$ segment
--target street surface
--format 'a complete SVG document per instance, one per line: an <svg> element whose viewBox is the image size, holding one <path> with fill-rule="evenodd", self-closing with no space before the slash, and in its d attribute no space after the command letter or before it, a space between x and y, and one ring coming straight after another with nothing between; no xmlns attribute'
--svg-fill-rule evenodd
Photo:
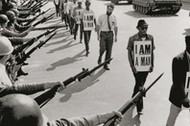
<svg viewBox="0 0 190 126"><path fill-rule="evenodd" d="M163 77L148 91L144 100L144 114L139 119L136 112L136 107L134 110L130 109L125 116L120 126L165 126L169 112L170 104L168 99L171 85L172 83L171 68L172 58L183 51L185 48L185 39L184 41L185 34L190 34L190 21L188 8L190 7L189 5L185 5L185 9L182 8L176 15L166 15L150 16L144 15L134 12L132 6L122 2L121 4L115 6L114 14L117 16L119 32L118 33L118 41L114 43L112 55L113 59L110 65L111 70L107 71L100 69L80 82L73 83L60 93L57 93L53 99L42 108L42 111L48 116L50 120L62 117L71 117L108 112L113 110L117 110L130 99L133 91L134 83L134 78L129 65L126 47L128 42L129 37L137 32L136 26L139 19L145 19L148 24L149 24L148 33L154 35L156 49L155 50L155 67L152 73L149 74L145 87L151 84L160 74L164 72ZM54 81L62 81L81 72L82 68L86 68L93 69L97 64L99 49L99 43L95 31L92 32L90 44L90 53L88 57L85 56L84 43L79 43L79 35L76 41L70 36L69 31L64 27L57 30L57 34L44 46L39 50L35 51L28 60L29 65L23 67L24 71L29 73L29 75L20 77L16 83L20 84L23 83L36 83ZM105 13L106 9L106 4L110 2L106 0L91 0L91 7L94 11L97 18L101 14ZM190 122L189 110L183 110L180 114L176 122L176 126L189 126ZM62 23L59 16L54 18L38 27L45 27L55 25L64 26L64 22ZM52 8L49 14L54 13L54 4L51 2L43 8L45 9ZM31 36L36 36L45 31L43 30L37 30L28 35ZM35 97L43 92L36 94L30 96Z"/></svg>

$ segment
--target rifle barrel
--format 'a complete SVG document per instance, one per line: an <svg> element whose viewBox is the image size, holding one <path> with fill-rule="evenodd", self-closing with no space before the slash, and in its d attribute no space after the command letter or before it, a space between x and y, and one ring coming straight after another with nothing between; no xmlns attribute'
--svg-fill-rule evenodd
<svg viewBox="0 0 190 126"><path fill-rule="evenodd" d="M95 67L89 71L86 72L80 76L78 78L79 82L81 80L92 73L98 69L112 60L112 58L109 59Z"/></svg>
<svg viewBox="0 0 190 126"><path fill-rule="evenodd" d="M142 91L144 90L138 92L133 98L125 103L118 111L121 112L122 115L126 113L128 109L130 109L131 106L137 102L139 98L143 97L144 93L146 93L157 81L161 78L164 73L161 74L161 75L156 78L156 80L149 85L146 90ZM111 118L102 126L114 126L114 123L115 119L119 118L117 117L119 116L115 116Z"/></svg>

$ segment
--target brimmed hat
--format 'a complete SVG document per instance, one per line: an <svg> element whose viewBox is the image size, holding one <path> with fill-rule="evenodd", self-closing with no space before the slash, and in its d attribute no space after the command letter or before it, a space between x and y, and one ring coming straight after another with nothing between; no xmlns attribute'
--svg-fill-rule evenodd
<svg viewBox="0 0 190 126"><path fill-rule="evenodd" d="M109 7L110 7L114 9L114 4L112 3L110 3L106 6Z"/></svg>
<svg viewBox="0 0 190 126"><path fill-rule="evenodd" d="M139 20L137 24L137 29L139 27L146 26L147 28L148 25L145 20L141 19L142 20Z"/></svg>

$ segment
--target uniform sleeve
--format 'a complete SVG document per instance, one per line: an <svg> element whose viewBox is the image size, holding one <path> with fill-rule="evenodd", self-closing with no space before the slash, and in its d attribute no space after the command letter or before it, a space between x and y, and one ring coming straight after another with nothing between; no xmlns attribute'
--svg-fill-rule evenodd
<svg viewBox="0 0 190 126"><path fill-rule="evenodd" d="M22 93L27 95L39 92L40 91L41 91L45 90L44 85L45 84L23 84L21 85L15 85L11 86L1 85L0 88L0 97L4 96L8 94L17 93Z"/></svg>
<svg viewBox="0 0 190 126"><path fill-rule="evenodd" d="M62 118L58 120L51 121L49 122L49 126L97 126L99 124L99 120L97 115L92 116L94 115L86 117L82 117L68 118L69 119Z"/></svg>

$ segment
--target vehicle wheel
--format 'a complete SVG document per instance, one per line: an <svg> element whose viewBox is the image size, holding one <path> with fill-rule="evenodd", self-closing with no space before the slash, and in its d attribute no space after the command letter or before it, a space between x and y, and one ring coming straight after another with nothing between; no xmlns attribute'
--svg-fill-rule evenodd
<svg viewBox="0 0 190 126"><path fill-rule="evenodd" d="M114 4L118 4L119 2L119 0L112 0L110 1Z"/></svg>

